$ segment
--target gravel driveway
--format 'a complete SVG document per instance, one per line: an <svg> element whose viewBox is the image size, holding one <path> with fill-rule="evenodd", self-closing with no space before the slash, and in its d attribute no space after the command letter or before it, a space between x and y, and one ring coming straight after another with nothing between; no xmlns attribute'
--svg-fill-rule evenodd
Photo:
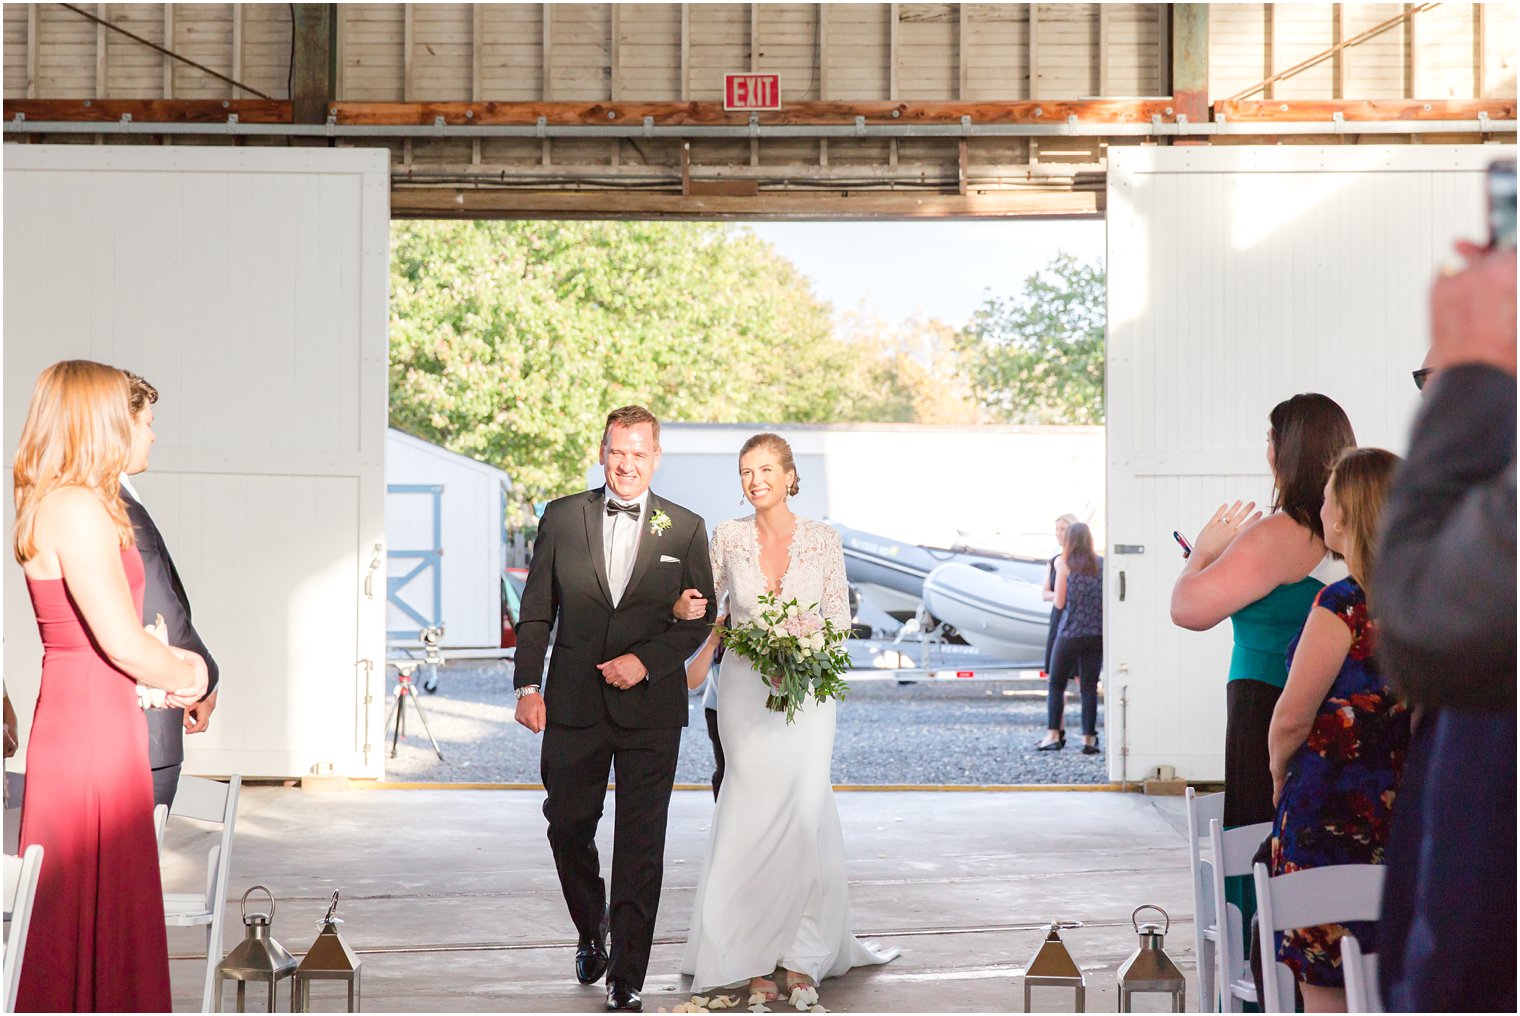
<svg viewBox="0 0 1520 1016"><path fill-rule="evenodd" d="M840 708L832 775L836 784L1091 784L1108 782L1106 766L1107 734L1101 700L1099 725L1104 754L1081 755L1076 681L1071 681L1067 702L1068 746L1061 752L1034 752L1045 727L1044 682L1031 677L1005 681L932 682L903 685L891 679L858 680ZM438 762L410 706L397 758L386 758L386 778L393 781L539 783L539 739L515 723L510 664L455 662L442 668L437 693L419 697L446 761ZM699 697L690 699L691 721L683 735L677 783L709 783L714 762ZM384 735L384 753L390 753L390 729Z"/></svg>

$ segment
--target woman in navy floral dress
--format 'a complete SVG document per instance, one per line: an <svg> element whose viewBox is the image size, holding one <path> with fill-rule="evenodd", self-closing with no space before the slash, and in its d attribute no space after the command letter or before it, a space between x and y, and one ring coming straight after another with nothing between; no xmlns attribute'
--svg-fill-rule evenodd
<svg viewBox="0 0 1520 1016"><path fill-rule="evenodd" d="M1398 457L1377 448L1350 449L1339 459L1326 487L1322 516L1327 546L1345 556L1351 576L1322 589L1298 638L1288 647L1289 678L1273 715L1269 738L1276 810L1272 836L1271 874L1278 875L1302 869L1345 864L1381 864L1410 730L1406 706L1396 697L1373 657L1375 631L1364 588L1371 576L1378 519ZM1376 950L1373 922L1296 929L1277 936L1276 958L1290 967L1301 985L1306 1012L1345 1011L1344 977L1340 967L1340 940L1349 930L1367 951Z"/></svg>

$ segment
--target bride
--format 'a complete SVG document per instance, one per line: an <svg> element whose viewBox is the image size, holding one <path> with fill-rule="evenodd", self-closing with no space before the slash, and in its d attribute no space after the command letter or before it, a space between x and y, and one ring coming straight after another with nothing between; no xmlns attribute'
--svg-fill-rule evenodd
<svg viewBox="0 0 1520 1016"><path fill-rule="evenodd" d="M835 736L836 702L807 701L789 726L784 714L766 709L767 683L737 653L728 653L721 666L718 726L726 763L681 972L692 975L695 993L749 983L751 991L773 1001L858 965L887 963L899 953L862 943L851 934L842 829L831 786L831 758ZM710 545L716 598L728 597L730 624L745 625L759 612L758 598L769 591L817 610L841 629L850 623L841 538L831 526L792 514L786 499L799 490L791 448L779 435L764 433L751 437L740 450L739 471L742 488L755 514L719 524ZM692 594L681 601L678 617L701 616L706 603Z"/></svg>

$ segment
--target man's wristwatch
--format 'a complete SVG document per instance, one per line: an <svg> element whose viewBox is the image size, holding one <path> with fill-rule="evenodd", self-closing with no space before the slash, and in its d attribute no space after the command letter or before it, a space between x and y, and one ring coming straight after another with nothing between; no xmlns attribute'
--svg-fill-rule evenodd
<svg viewBox="0 0 1520 1016"><path fill-rule="evenodd" d="M529 695L540 693L540 686L535 684L530 684L515 689L515 696L518 701Z"/></svg>

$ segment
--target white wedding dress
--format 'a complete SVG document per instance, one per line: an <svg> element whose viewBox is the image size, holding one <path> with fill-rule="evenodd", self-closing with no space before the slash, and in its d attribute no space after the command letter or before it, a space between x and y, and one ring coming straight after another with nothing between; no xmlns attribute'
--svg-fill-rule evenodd
<svg viewBox="0 0 1520 1016"><path fill-rule="evenodd" d="M831 785L831 757L835 738L836 702L806 702L789 726L784 714L766 709L767 685L746 660L729 652L721 665L718 722L726 766L697 892L682 972L692 975L694 992L740 985L782 967L820 981L856 966L889 962L899 954L857 940L851 932L842 829ZM798 516L780 600L796 599L804 609L816 603L821 614L843 629L849 626L848 594L840 536L831 526ZM710 545L717 602L727 594L731 625L745 625L759 613L758 599L766 590L753 516L719 524Z"/></svg>

